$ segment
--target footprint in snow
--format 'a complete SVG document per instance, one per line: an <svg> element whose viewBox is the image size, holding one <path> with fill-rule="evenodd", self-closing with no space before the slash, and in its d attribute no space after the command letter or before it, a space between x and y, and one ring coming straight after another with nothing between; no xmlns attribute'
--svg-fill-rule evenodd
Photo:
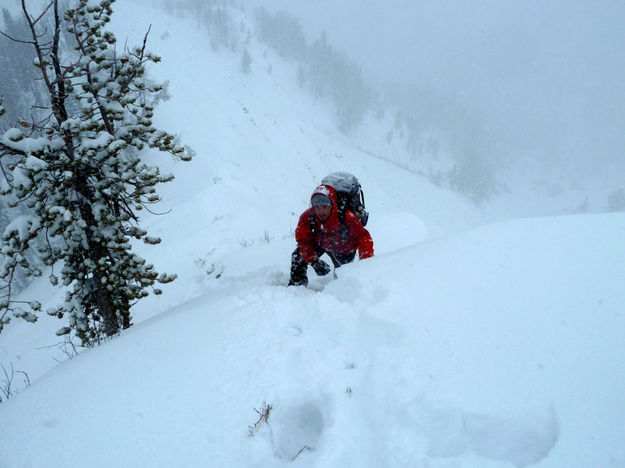
<svg viewBox="0 0 625 468"><path fill-rule="evenodd" d="M319 442L325 426L323 414L318 404L310 402L286 408L281 410L278 408L275 415L272 415L273 440L272 441L274 456L279 459L292 461L306 453L314 451L319 447Z"/></svg>
<svg viewBox="0 0 625 468"><path fill-rule="evenodd" d="M408 411L419 433L427 440L427 454L433 458L446 458L459 456L467 451L471 451L487 459L508 462L519 468L534 464L546 457L557 441L559 432L555 411L551 408L543 414L532 414L512 416L491 415L466 412L461 409L433 407L423 400L417 400Z"/></svg>

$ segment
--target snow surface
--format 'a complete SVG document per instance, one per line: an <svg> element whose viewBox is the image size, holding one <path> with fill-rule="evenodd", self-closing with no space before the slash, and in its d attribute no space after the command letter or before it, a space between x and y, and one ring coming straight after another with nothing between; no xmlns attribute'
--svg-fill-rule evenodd
<svg viewBox="0 0 625 468"><path fill-rule="evenodd" d="M309 97L296 86L295 70L252 41L249 48L253 61L250 76L239 73L239 57L228 52L211 53L206 33L194 24L118 1L114 18L118 39L138 44L144 34L137 22L153 23L149 47L164 59L152 72L158 79L169 79L172 98L158 108L158 124L177 133L199 153L192 163L179 163L157 154L149 157L177 179L163 187L162 215L144 218L150 234L164 239L159 246L136 245L136 250L163 271L178 273L179 279L166 287L163 296L146 298L133 309L135 325L114 339L67 360L53 333L63 322L43 315L35 326L14 320L0 337L0 364L28 372L32 384L0 406L0 467L237 467L241 466L390 467L625 467L625 290L625 214L602 214L521 219L482 225L486 217L465 200L362 150L367 141L355 142L335 130L328 106ZM296 219L308 205L310 193L325 174L342 170L357 174L365 191L376 257L339 268L336 280L309 272L311 288L285 287ZM41 300L44 309L62 299L63 293L42 282L33 283L22 297ZM268 420L249 436L264 402L272 406Z"/></svg>

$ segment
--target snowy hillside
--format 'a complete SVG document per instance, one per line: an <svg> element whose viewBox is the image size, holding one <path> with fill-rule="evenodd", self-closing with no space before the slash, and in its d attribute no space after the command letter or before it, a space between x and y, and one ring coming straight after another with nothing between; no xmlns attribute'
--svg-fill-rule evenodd
<svg viewBox="0 0 625 468"><path fill-rule="evenodd" d="M535 218L483 225L486 216L466 200L366 151L380 142L372 127L369 146L364 132L349 137L337 131L327 105L303 93L294 79L295 70L254 40L248 46L253 59L250 74L241 73L239 55L211 51L206 31L194 23L122 1L115 5L114 27L120 42L139 43L151 22L149 48L164 58L151 72L159 80L168 80L172 98L158 106L158 125L178 134L198 152L192 163L178 163L158 155L147 155L177 179L163 188L162 214L144 218L150 234L164 238L159 246L136 245L137 252L156 264L157 269L179 275L162 296L145 298L133 310L135 325L118 337L68 360L53 333L63 323L45 316L35 325L15 321L0 335L0 364L28 372L31 385L0 405L0 467L274 466L583 467L625 467L625 403L625 350L621 333L625 328L625 214ZM356 174L364 187L376 257L340 268L336 280L311 274L310 288L285 288L297 217L307 206L311 191L325 174L342 169ZM36 282L22 294L49 304L59 301L63 293ZM258 420L264 404L272 406L267 421Z"/></svg>
<svg viewBox="0 0 625 468"><path fill-rule="evenodd" d="M320 291L279 286L281 270L271 261L281 248L259 249L249 259L232 259L229 265L238 270L180 306L136 326L114 340L58 367L0 409L2 466L284 466L294 461L294 466L534 466L549 467L623 466L625 363L622 339L624 235L622 214L585 216L508 222L393 252L341 269L337 281L315 280L313 286ZM257 421L263 402L273 406L268 419L251 438L247 429Z"/></svg>

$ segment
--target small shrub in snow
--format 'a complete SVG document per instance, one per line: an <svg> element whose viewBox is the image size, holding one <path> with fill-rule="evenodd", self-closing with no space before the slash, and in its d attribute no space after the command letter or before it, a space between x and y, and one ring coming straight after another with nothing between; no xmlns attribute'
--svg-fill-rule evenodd
<svg viewBox="0 0 625 468"><path fill-rule="evenodd" d="M30 380L27 373L23 371L15 370L12 363L10 365L10 369L7 370L4 365L0 366L3 372L3 379L0 383L0 404L20 392L15 387L14 381L17 374L22 375L23 379L23 388L27 388L30 384Z"/></svg>
<svg viewBox="0 0 625 468"><path fill-rule="evenodd" d="M268 424L269 417L273 407L271 404L267 404L264 400L260 409L261 410L254 408L254 410L259 416L257 421L252 425L248 427L248 436L252 437L255 436L262 426L264 424Z"/></svg>
<svg viewBox="0 0 625 468"><path fill-rule="evenodd" d="M625 191L622 187L609 194L608 199L608 210L612 212L625 211Z"/></svg>

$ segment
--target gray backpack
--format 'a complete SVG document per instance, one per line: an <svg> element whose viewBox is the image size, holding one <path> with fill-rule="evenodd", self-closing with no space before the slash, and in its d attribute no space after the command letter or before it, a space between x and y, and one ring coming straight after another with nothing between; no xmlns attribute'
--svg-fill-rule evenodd
<svg viewBox="0 0 625 468"><path fill-rule="evenodd" d="M345 216L346 210L351 210L359 219L362 225L366 226L369 215L365 208L364 195L360 184L358 180L354 175L344 172L333 172L322 179L321 183L333 187L337 193L337 198L339 218L344 225Z"/></svg>

